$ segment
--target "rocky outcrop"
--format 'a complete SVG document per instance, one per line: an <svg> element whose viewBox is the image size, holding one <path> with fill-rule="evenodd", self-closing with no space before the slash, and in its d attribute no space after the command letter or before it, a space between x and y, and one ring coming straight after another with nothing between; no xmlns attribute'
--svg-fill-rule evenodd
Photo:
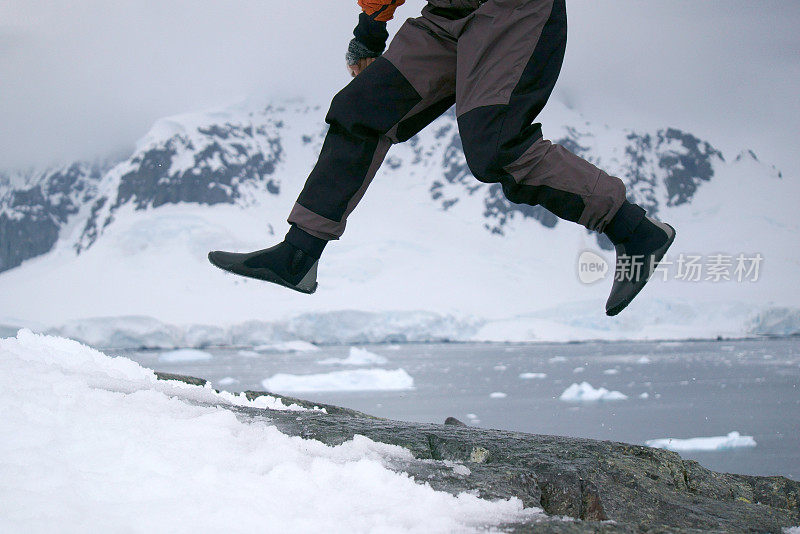
<svg viewBox="0 0 800 534"><path fill-rule="evenodd" d="M725 161L720 151L689 133L675 128L660 129L652 133L631 131L611 132L585 127L581 130L568 126L552 140L624 181L628 190L628 198L643 206L651 215L657 214L661 206L674 206L689 202L702 183L710 181L715 176L715 166ZM430 189L431 197L447 210L465 196L479 195L484 205L484 228L493 233L503 235L507 224L517 217L538 220L544 227L553 228L558 222L558 218L540 206L510 203L505 197L499 184L484 184L475 180L467 166L460 137L456 127L438 130L437 139L444 137L444 144L441 179L435 179ZM614 248L606 237L598 233L597 238L600 246L606 249ZM441 121L447 121L449 116L454 115L451 110ZM609 156L608 143L614 147Z"/></svg>
<svg viewBox="0 0 800 534"><path fill-rule="evenodd" d="M99 164L77 163L69 166L37 174L15 177L19 183L15 186L11 185L11 176L0 176L0 272L16 267L25 260L50 251L58 239L61 228L69 218L79 212L83 204L94 197L95 189L105 167Z"/></svg>
<svg viewBox="0 0 800 534"><path fill-rule="evenodd" d="M330 445L341 444L358 434L379 442L401 446L412 452L414 460L393 463L391 467L405 472L439 490L456 493L472 491L487 499L519 498L526 506L542 508L552 518L532 524L504 525L511 532L546 532L561 533L584 532L780 532L786 527L800 524L800 483L783 477L763 477L718 473L704 468L696 462L684 460L674 452L630 444L474 428L449 417L444 425L411 423L381 419L343 408L284 397L287 401L311 408L317 406L326 408L327 413L267 411L249 408L232 408L243 420L268 421L287 434L318 440ZM248 397L254 398L266 393L247 392ZM166 379L182 378L174 375L161 375Z"/></svg>

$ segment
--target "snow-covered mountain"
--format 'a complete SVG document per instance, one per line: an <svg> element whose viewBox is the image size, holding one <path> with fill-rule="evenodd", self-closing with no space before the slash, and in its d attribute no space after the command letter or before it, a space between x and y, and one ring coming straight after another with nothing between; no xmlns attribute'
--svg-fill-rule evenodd
<svg viewBox="0 0 800 534"><path fill-rule="evenodd" d="M538 339L741 335L754 332L793 333L800 293L790 281L799 264L792 200L798 198L799 186L746 149L731 158L688 132L675 128L644 131L593 124L576 112L554 102L543 116L545 135L626 181L630 198L678 228L678 239L671 252L676 260L680 254L763 257L758 281L674 280L652 284L620 318L608 319L601 308L611 282L583 285L576 274L580 251L591 250L610 262L614 260L607 239L561 220L542 208L508 203L498 186L476 182L467 168L453 111L439 118L418 136L392 150L340 242L329 246L320 269L320 289L312 298L214 271L204 260L208 249L256 249L278 241L287 227L285 219L319 151L325 133L324 106L288 102L254 109L245 105L158 120L130 157L113 165L80 163L41 172L0 172L0 322L45 327L92 317L148 316L169 324L209 323L230 327L252 319L285 326L280 335L332 340L318 332L343 322L343 309L373 313L389 338L391 327L457 339ZM298 313L315 326L293 331Z"/></svg>

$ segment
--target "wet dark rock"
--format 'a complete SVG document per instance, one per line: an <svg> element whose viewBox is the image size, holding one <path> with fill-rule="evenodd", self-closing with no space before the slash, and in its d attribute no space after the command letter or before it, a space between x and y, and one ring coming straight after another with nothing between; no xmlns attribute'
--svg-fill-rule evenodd
<svg viewBox="0 0 800 534"><path fill-rule="evenodd" d="M289 402L309 407L325 407L327 412L268 411L250 408L230 408L246 421L269 421L286 434L318 440L333 446L349 440L357 433L379 442L401 446L410 451L415 459L408 461L393 460L390 467L405 472L436 489L453 493L472 491L487 499L519 498L526 506L542 508L551 518L536 523L504 525L508 532L542 532L563 533L586 532L781 532L783 528L800 524L800 482L777 476L764 477L719 473L704 468L696 462L684 460L675 452L624 443L493 430L452 424L443 425L401 422L372 417L352 410L276 395ZM456 473L452 463L461 464L469 469L469 474ZM250 399L267 393L247 392ZM563 521L564 517L580 521Z"/></svg>

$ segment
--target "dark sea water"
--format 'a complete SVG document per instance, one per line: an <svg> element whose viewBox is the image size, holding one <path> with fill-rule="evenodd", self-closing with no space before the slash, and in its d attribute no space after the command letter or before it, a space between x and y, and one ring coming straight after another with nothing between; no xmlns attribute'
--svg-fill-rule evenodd
<svg viewBox="0 0 800 534"><path fill-rule="evenodd" d="M212 359L166 363L159 351L115 352L156 370L208 378L217 388L232 391L264 389L260 381L279 373L306 375L353 369L403 369L414 378L414 389L401 391L289 391L281 392L319 402L344 406L382 417L419 422L442 422L451 415L472 426L619 441L641 444L650 439L721 436L733 431L755 438L756 447L680 453L714 470L747 474L781 475L800 480L800 338L722 341L545 343L541 344L417 344L360 346L387 359L387 363L356 366L319 365L322 358L346 358L350 346L327 346L316 352L273 353L239 348L209 349ZM628 395L628 400L570 404L558 398L569 385L584 382ZM521 373L545 373L545 378L520 378Z"/></svg>

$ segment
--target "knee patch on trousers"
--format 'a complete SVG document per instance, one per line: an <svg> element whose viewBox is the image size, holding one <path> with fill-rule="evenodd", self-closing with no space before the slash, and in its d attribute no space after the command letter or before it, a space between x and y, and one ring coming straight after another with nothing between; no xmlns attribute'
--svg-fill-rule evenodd
<svg viewBox="0 0 800 534"><path fill-rule="evenodd" d="M349 134L359 137L372 137L384 135L400 121L422 98L410 83L392 63L383 57L379 57L337 94L333 98L326 119L329 124L336 124ZM381 84L376 84L376 80L380 80Z"/></svg>
<svg viewBox="0 0 800 534"><path fill-rule="evenodd" d="M541 137L541 127L539 123L532 124L522 130L513 130L508 127L507 116L510 108L506 105L490 105L473 109L458 117L458 126L466 161L473 174L479 181L491 183L507 181L511 177L504 167L519 158L531 144Z"/></svg>

